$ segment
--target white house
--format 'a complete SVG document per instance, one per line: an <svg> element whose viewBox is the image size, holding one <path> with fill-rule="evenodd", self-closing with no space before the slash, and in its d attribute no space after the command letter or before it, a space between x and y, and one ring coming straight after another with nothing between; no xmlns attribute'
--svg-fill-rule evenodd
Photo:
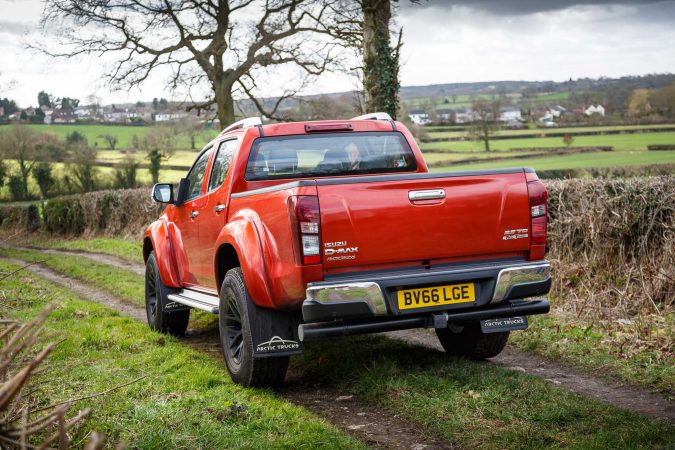
<svg viewBox="0 0 675 450"><path fill-rule="evenodd" d="M413 123L417 125L425 125L430 123L427 112L421 109L414 109L409 112L408 116Z"/></svg>
<svg viewBox="0 0 675 450"><path fill-rule="evenodd" d="M602 105L598 104L599 105L591 105L584 110L584 114L587 116L591 116L595 114L599 114L599 115L604 117L605 115L605 109Z"/></svg>
<svg viewBox="0 0 675 450"><path fill-rule="evenodd" d="M178 120L182 118L189 116L188 115L188 114L183 112L181 113L156 113L155 116L155 122L163 122L167 121Z"/></svg>
<svg viewBox="0 0 675 450"><path fill-rule="evenodd" d="M455 116L455 123L458 124L463 124L471 122L474 120L474 115L472 110L470 109L460 109L456 111Z"/></svg>
<svg viewBox="0 0 675 450"><path fill-rule="evenodd" d="M517 108L502 108L500 111L500 121L505 123L520 122L522 119L521 111Z"/></svg>

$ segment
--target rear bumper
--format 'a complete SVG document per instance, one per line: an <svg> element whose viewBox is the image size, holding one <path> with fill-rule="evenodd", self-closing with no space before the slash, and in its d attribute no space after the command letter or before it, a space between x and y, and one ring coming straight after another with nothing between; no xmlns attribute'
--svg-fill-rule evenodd
<svg viewBox="0 0 675 450"><path fill-rule="evenodd" d="M374 319L384 323L383 319L397 320L429 317L429 313L440 312L448 313L448 317L461 317L465 320L478 320L526 314L539 314L548 312L548 301L544 309L541 302L529 312L522 312L508 316L501 315L504 306L509 312L533 302L513 302L529 297L546 295L551 288L550 265L547 261L535 262L498 261L493 263L396 271L395 272L350 276L307 285L307 296L302 308L304 322L308 323ZM460 282L473 282L476 287L476 301L472 303L436 306L400 311L396 302L396 292L402 288L431 286ZM422 325L404 327L411 328Z"/></svg>
<svg viewBox="0 0 675 450"><path fill-rule="evenodd" d="M304 324L299 326L298 332L300 341L305 341L329 337L382 332L425 327L438 327L434 317L439 314L426 314L421 316L370 320L366 321L342 322L327 322L312 324ZM550 309L549 300L541 299L536 300L512 302L506 301L499 305L453 313L443 317L443 328L449 324L459 325L480 320L524 316L547 313Z"/></svg>

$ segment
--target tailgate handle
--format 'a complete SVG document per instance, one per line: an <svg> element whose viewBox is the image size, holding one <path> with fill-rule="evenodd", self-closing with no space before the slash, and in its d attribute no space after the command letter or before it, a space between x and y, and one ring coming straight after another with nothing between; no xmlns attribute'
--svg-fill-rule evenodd
<svg viewBox="0 0 675 450"><path fill-rule="evenodd" d="M445 199L445 191L442 189L433 189L429 190L409 191L408 197L410 201L428 200L437 199Z"/></svg>

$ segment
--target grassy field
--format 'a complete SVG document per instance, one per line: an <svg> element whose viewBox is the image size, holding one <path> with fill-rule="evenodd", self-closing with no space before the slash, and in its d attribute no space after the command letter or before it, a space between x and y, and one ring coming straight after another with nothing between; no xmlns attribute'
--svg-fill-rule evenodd
<svg viewBox="0 0 675 450"><path fill-rule="evenodd" d="M80 124L46 125L37 125L33 124L28 126L32 129L38 132L51 133L55 134L61 138L65 138L69 134L76 131L85 135L90 145L95 145L100 149L104 149L109 148L107 144L100 136L108 134L118 137L117 148L124 149L132 147L132 139L134 135L142 138L151 127L144 126L104 125L98 124L92 125ZM217 133L215 130L205 130L196 138L196 147L200 148L207 144ZM182 134L177 137L176 148L186 149L190 149L190 141L188 135ZM8 129L10 126L0 126L0 133Z"/></svg>
<svg viewBox="0 0 675 450"><path fill-rule="evenodd" d="M460 447L503 448L665 448L673 444L674 429L670 426L575 395L542 379L490 364L447 358L438 352L377 337L359 337L309 343L304 356L292 360L293 371L312 384L336 387L342 392L352 393L398 416L421 424L430 435L437 435ZM121 401L114 396L102 405L92 401L89 405L103 410L94 422L88 425L133 443L133 447L275 447L296 448L302 438L309 447L321 447L325 442L336 448L359 445L306 413L263 392L238 388L230 383L221 365L182 346L179 340L164 338L162 346L157 345L159 336L140 324L112 315L104 308L70 299L55 315L56 326L50 320L50 332L66 333L67 340L54 359L58 362L59 396L67 399L87 379L87 389L97 391L105 379L110 386L146 373L151 378L132 386ZM97 276L105 269L92 264L83 265L77 257L54 257L34 252L9 252L3 249L2 253L31 260L40 258L49 266L117 295L132 295L136 305L143 292L121 291L117 276ZM37 311L46 284L21 274L24 279L10 288L3 286L8 299L21 296L13 306L31 307L12 314L29 317ZM245 406L245 420L234 416L224 424L212 417L198 418L206 412L227 410L232 404ZM164 433L147 428L156 420L162 421ZM274 429L289 420L291 425L287 434ZM261 443L260 436L274 433L274 441ZM134 276L141 287L141 275L123 274L131 280ZM204 321L204 327L214 328L214 321ZM112 251L107 242L100 247ZM61 289L49 289L58 296ZM199 439L188 445L186 439ZM349 349L349 358L345 358L345 349Z"/></svg>
<svg viewBox="0 0 675 450"><path fill-rule="evenodd" d="M214 448L301 448L309 443L315 448L365 448L362 444L328 423L266 391L242 388L233 384L227 376L222 361L192 349L174 338L150 331L146 325L118 315L116 311L81 299L72 293L24 271L1 281L3 318L29 321L48 303L58 306L47 321L42 345L48 342L60 341L30 388L43 405L106 391L140 377L146 377L124 388L73 405L73 412L90 406L94 412L83 428L71 434L74 448L83 448L89 431L96 430L108 435L108 449L123 442L127 448L165 449ZM19 268L0 260L0 273L9 273Z"/></svg>
<svg viewBox="0 0 675 450"><path fill-rule="evenodd" d="M646 146L654 144L675 144L675 132L659 132L654 133L613 135L581 136L575 138L572 146L614 146L614 152L581 153L570 155L558 155L502 161L476 162L431 169L435 171L528 166L543 170L554 169L593 168L675 163L675 151L648 151ZM447 160L460 160L470 158L481 158L497 156L528 155L527 148L564 147L562 138L544 138L533 138L494 140L490 144L493 151L489 153L485 152L481 144L474 141L440 142L421 144L423 152L430 150L433 153L425 152L425 159L430 163ZM521 147L525 151L513 153L508 150Z"/></svg>
<svg viewBox="0 0 675 450"><path fill-rule="evenodd" d="M657 124L655 125L631 125L609 126L577 127L541 128L531 128L519 130L509 129L500 130L497 134L498 136L539 135L562 133L593 132L603 133L604 132L624 130L629 131L647 129L674 128L675 124ZM428 127L430 137L438 139L453 138L463 138L467 136L466 130L454 130L450 129L446 130L441 127Z"/></svg>

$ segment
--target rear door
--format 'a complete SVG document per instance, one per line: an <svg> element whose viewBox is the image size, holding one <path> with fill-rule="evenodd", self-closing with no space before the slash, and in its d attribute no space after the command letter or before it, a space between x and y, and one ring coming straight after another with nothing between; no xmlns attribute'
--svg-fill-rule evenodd
<svg viewBox="0 0 675 450"><path fill-rule="evenodd" d="M510 173L460 176L454 175L417 174L374 177L356 177L342 181L337 179L318 179L324 269L342 268L350 266L381 265L449 258L468 258L522 252L529 250L529 208L527 187L523 170Z"/></svg>

